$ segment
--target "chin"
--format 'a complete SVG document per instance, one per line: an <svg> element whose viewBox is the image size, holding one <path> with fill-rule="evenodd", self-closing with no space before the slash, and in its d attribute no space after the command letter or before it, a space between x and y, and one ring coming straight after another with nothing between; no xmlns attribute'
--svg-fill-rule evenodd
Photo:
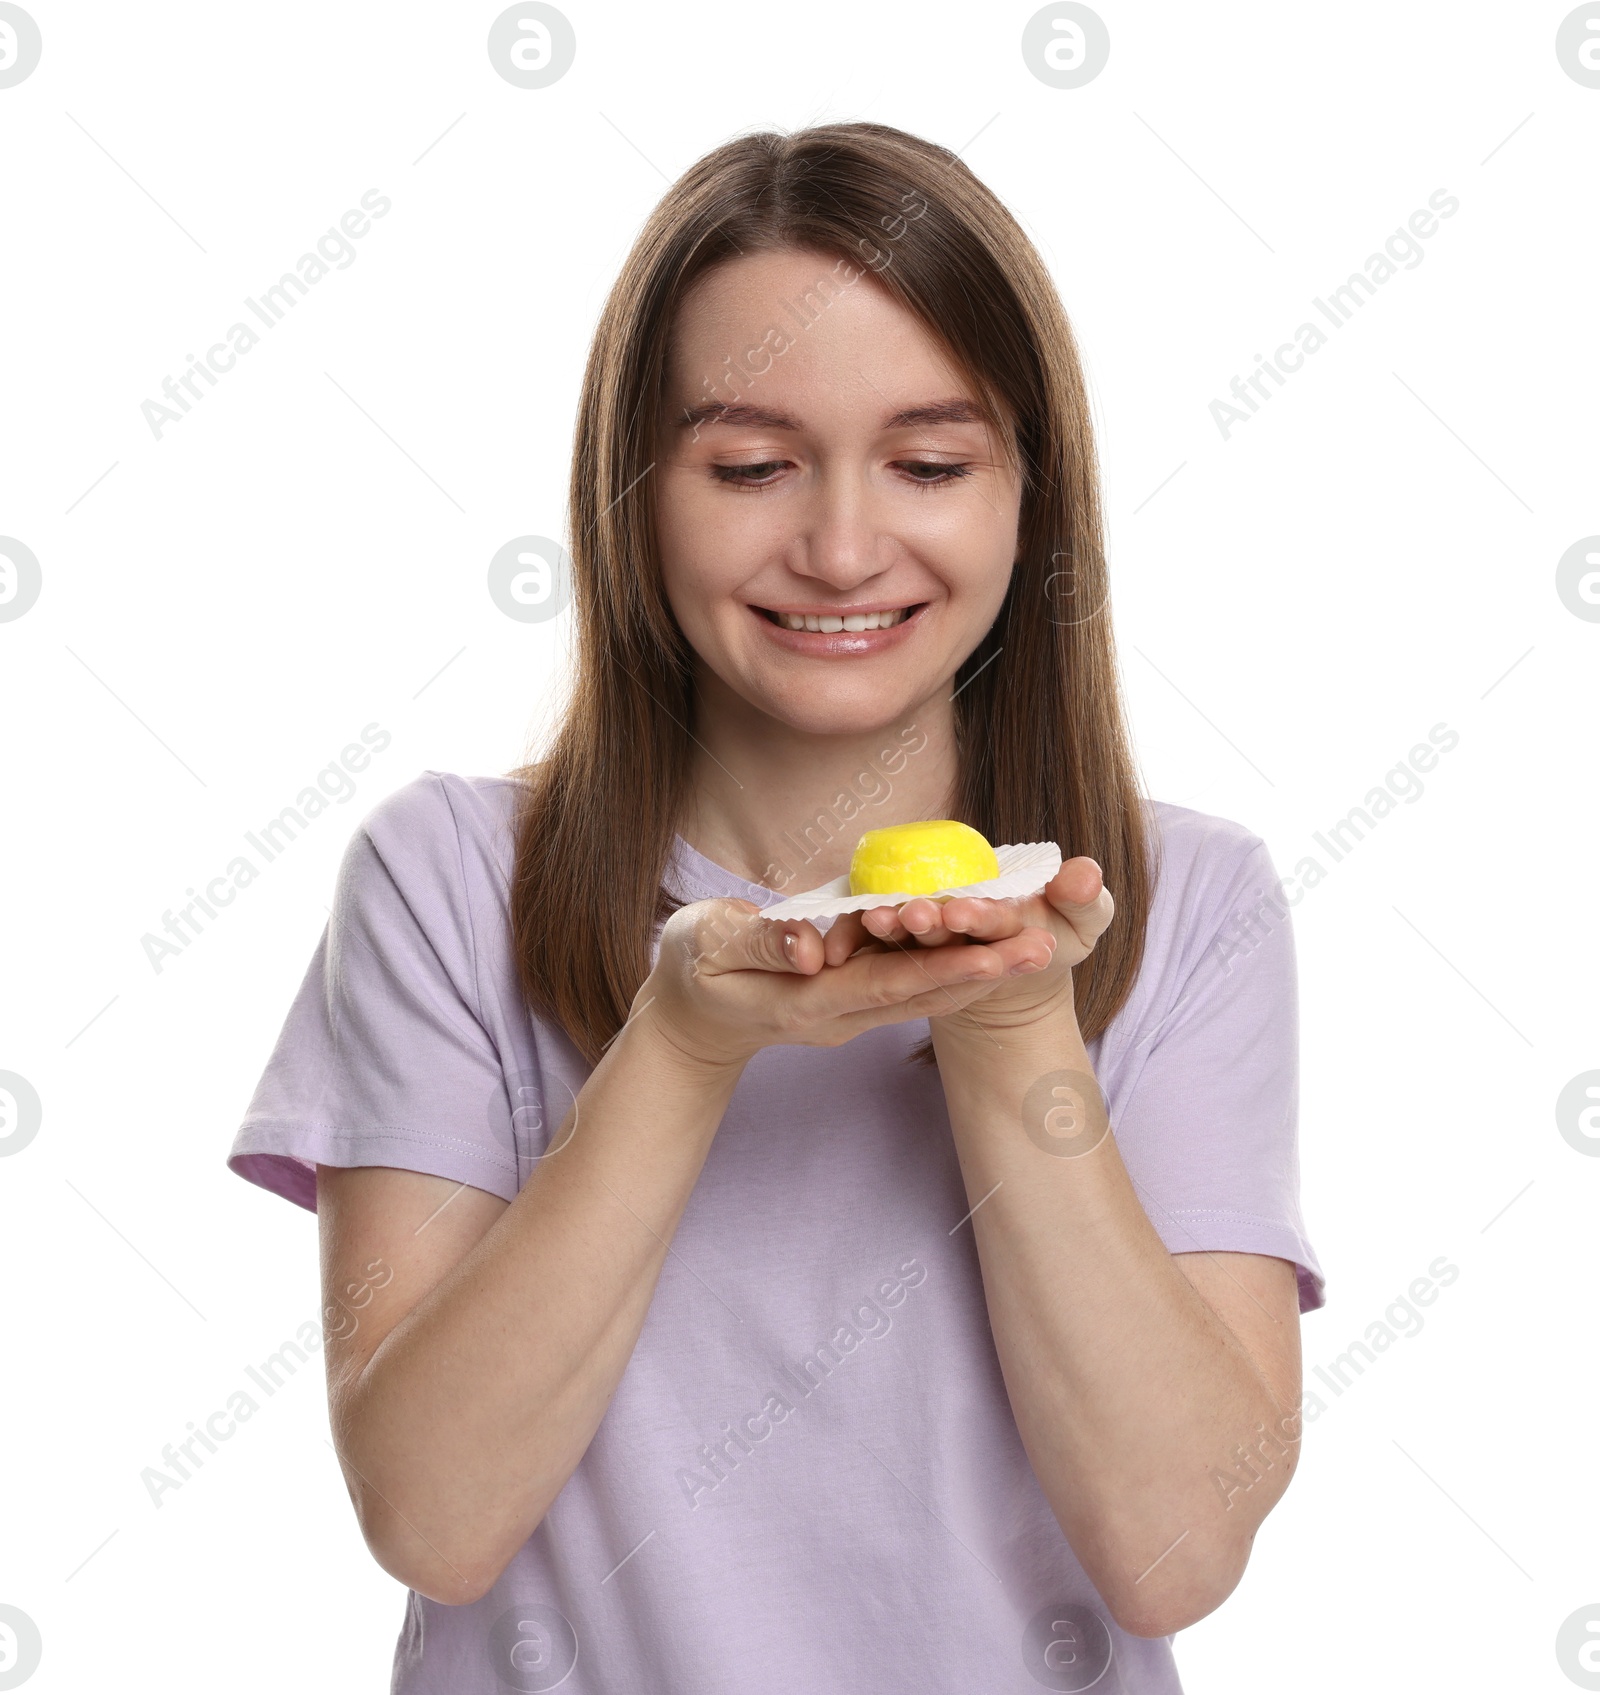
<svg viewBox="0 0 1600 1695"><path fill-rule="evenodd" d="M774 691L752 683L739 690L747 703L768 717L804 734L827 738L847 738L900 729L934 690L935 684L921 690L902 686L850 684L842 679L831 686L813 685Z"/></svg>

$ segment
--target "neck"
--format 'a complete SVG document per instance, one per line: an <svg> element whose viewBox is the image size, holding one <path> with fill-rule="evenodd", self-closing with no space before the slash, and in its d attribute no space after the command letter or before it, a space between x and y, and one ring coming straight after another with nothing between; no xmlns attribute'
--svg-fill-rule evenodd
<svg viewBox="0 0 1600 1695"><path fill-rule="evenodd" d="M928 700L876 728L832 735L811 734L759 713L712 678L697 679L694 734L688 795L678 831L704 857L749 880L793 895L845 875L856 842L865 830L919 819L949 817L958 771L949 683L939 688Z"/></svg>

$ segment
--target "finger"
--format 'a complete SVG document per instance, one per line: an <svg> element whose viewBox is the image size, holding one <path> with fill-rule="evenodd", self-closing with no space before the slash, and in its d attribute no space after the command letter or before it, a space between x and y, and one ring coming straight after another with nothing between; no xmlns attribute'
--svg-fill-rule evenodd
<svg viewBox="0 0 1600 1695"><path fill-rule="evenodd" d="M983 981L934 987L901 1003L844 1015L838 1021L848 1040L869 1030L892 1024L909 1022L916 1019L959 1015L992 991L993 984Z"/></svg>
<svg viewBox="0 0 1600 1695"><path fill-rule="evenodd" d="M1019 903L1013 900L967 896L954 898L943 905L942 922L947 931L958 935L988 941L1019 934L1027 925L1027 918Z"/></svg>
<svg viewBox="0 0 1600 1695"><path fill-rule="evenodd" d="M899 919L904 930L924 948L948 947L955 939L946 927L944 921L945 902L936 901L928 897L918 897L903 904L899 910Z"/></svg>
<svg viewBox="0 0 1600 1695"><path fill-rule="evenodd" d="M943 929L940 904L919 898L910 924L905 920L905 907L874 909L864 916L872 920L871 928L876 938L892 945L913 945L932 948L948 945L952 937Z"/></svg>
<svg viewBox="0 0 1600 1695"><path fill-rule="evenodd" d="M989 957L989 949L977 943L969 947L924 950L911 943L891 944L882 951L861 952L804 985L799 1007L810 1019L827 1020L869 1009L896 1005L917 994L970 979L995 981L1010 968L999 954Z"/></svg>
<svg viewBox="0 0 1600 1695"><path fill-rule="evenodd" d="M981 949L983 955L997 957L1001 963L975 979L945 982L925 980L920 988L903 1000L844 1014L841 1020L853 1034L882 1025L922 1017L944 1016L963 1011L993 991L997 984L1009 978L1015 965L1030 962L1039 968L1048 962L1055 940L1043 931L1034 931ZM941 962L948 957L948 952L932 955L932 959ZM977 948L957 950L960 954L977 955Z"/></svg>
<svg viewBox="0 0 1600 1695"><path fill-rule="evenodd" d="M1104 885L1101 867L1089 856L1079 856L1064 863L1044 892L1051 905L1066 918L1082 941L1092 944L1106 929L1114 918L1115 906L1113 898Z"/></svg>
<svg viewBox="0 0 1600 1695"><path fill-rule="evenodd" d="M825 964L830 967L843 963L862 947L879 945L879 939L865 928L861 912L847 912L836 917L823 938Z"/></svg>
<svg viewBox="0 0 1600 1695"><path fill-rule="evenodd" d="M812 975L823 966L823 938L809 920L772 921L763 918L754 903L733 898L696 903L705 909L697 914L693 943L696 968L702 975L716 975L731 971L756 969Z"/></svg>
<svg viewBox="0 0 1600 1695"><path fill-rule="evenodd" d="M1016 936L991 944L973 942L954 947L926 950L910 944L881 953L860 953L809 987L805 1010L818 1019L837 1017L871 1009L893 1008L917 996L975 982L990 986L1010 975L1015 965L1024 964L1030 969L1043 969L1052 959L1056 940L1048 932L1032 927Z"/></svg>
<svg viewBox="0 0 1600 1695"><path fill-rule="evenodd" d="M881 909L886 917L875 925L876 932L892 942L910 938L923 948L941 948L970 937L987 940L1018 933L1026 922L1016 903L971 896L938 901L921 896L897 909ZM895 913L892 924L886 915ZM879 909L868 915L875 918Z"/></svg>
<svg viewBox="0 0 1600 1695"><path fill-rule="evenodd" d="M888 941L904 941L908 934L900 920L898 909L892 906L867 909L861 915L865 927L878 939Z"/></svg>
<svg viewBox="0 0 1600 1695"><path fill-rule="evenodd" d="M995 955L1002 963L1001 976L1017 975L1032 970L1042 970L1051 963L1058 943L1054 933L1037 926L1027 926L1015 935L984 944L970 943L969 948L981 947L986 955Z"/></svg>

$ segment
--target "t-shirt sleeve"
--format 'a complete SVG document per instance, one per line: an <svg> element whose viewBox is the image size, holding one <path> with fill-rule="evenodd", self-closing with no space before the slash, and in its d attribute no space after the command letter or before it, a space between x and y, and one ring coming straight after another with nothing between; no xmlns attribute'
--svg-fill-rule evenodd
<svg viewBox="0 0 1600 1695"><path fill-rule="evenodd" d="M1221 897L1184 903L1191 948L1175 988L1134 1041L1148 1050L1113 1128L1150 1220L1170 1252L1237 1251L1282 1257L1295 1263L1301 1312L1324 1305L1324 1278L1301 1221L1298 1143L1298 997L1296 959L1290 912L1266 843L1251 836ZM1202 936L1203 952L1191 951Z"/></svg>
<svg viewBox="0 0 1600 1695"><path fill-rule="evenodd" d="M331 914L227 1158L232 1171L314 1211L316 1166L389 1166L434 1174L514 1199L518 1167L499 1052L481 1016L475 943L461 847L449 793L438 774L426 773L379 803L360 824L341 859Z"/></svg>

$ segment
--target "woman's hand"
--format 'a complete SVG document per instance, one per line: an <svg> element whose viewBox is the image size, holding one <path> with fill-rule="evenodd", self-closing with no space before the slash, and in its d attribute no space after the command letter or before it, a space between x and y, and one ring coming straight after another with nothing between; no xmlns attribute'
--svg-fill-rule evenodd
<svg viewBox="0 0 1600 1695"><path fill-rule="evenodd" d="M681 907L663 926L658 962L630 1008L630 1020L648 1018L689 1058L716 1066L738 1066L768 1045L836 1046L877 1025L962 1013L1021 965L1044 974L1056 944L1038 929L998 926L992 936L971 931L960 948L898 946L862 932L857 914L844 915L823 936L810 921L767 921L749 901L719 898Z"/></svg>
<svg viewBox="0 0 1600 1695"><path fill-rule="evenodd" d="M990 1028L1014 1027L1074 1006L1071 969L1088 957L1114 916L1114 903L1095 860L1082 856L1067 861L1039 894L1017 899L962 897L942 902L920 897L900 904L842 916L833 929L849 926L849 935L894 946L964 953L974 945L1028 939L1030 954L992 976L987 992L975 995L967 1020Z"/></svg>

